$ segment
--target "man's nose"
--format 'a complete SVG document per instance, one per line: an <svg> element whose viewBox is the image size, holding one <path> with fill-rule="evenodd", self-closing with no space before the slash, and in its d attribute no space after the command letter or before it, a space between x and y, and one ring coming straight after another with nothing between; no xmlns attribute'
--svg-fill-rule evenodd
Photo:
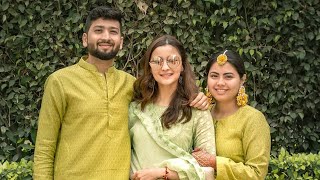
<svg viewBox="0 0 320 180"><path fill-rule="evenodd" d="M105 31L103 34L103 39L109 39L110 37L110 35L108 31Z"/></svg>

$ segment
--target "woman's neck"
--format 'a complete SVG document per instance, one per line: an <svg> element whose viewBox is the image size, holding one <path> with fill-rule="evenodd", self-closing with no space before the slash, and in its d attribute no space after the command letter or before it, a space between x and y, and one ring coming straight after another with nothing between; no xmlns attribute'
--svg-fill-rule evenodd
<svg viewBox="0 0 320 180"><path fill-rule="evenodd" d="M169 106L174 94L176 90L176 87L168 86L159 86L158 96L157 96L155 104L162 106Z"/></svg>
<svg viewBox="0 0 320 180"><path fill-rule="evenodd" d="M231 101L233 102L219 103L217 102L213 109L212 110L211 115L212 113L213 118L218 120L231 115L235 113L239 108L239 106L237 106L236 102L235 102Z"/></svg>

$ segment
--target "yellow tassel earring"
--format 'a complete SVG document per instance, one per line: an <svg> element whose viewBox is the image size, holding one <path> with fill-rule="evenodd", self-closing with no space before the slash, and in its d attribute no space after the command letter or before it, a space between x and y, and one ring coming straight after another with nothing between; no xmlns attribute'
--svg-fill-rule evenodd
<svg viewBox="0 0 320 180"><path fill-rule="evenodd" d="M215 101L212 95L209 91L208 88L205 88L205 95L206 95L208 99L208 103L211 105L215 103Z"/></svg>
<svg viewBox="0 0 320 180"><path fill-rule="evenodd" d="M237 105L241 107L241 106L245 106L247 104L248 100L248 96L245 92L245 87L242 85L239 90L237 97L236 96L237 101Z"/></svg>

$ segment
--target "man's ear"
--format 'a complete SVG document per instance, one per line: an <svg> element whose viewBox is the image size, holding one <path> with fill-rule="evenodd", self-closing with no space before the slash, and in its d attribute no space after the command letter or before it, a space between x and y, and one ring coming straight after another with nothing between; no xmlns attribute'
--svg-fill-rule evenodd
<svg viewBox="0 0 320 180"><path fill-rule="evenodd" d="M123 47L123 38L124 40L123 36L121 36L120 49L121 51Z"/></svg>
<svg viewBox="0 0 320 180"><path fill-rule="evenodd" d="M83 47L87 47L88 45L88 37L87 33L83 33L82 37L82 41Z"/></svg>

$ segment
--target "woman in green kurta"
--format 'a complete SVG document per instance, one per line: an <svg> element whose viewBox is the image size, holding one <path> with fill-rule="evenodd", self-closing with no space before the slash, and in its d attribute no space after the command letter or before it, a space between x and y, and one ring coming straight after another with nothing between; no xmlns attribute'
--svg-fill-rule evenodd
<svg viewBox="0 0 320 180"><path fill-rule="evenodd" d="M216 180L223 179L229 180L232 179L264 179L267 173L271 147L270 132L269 126L263 114L256 109L246 104L248 100L243 85L246 78L244 64L239 55L232 51L226 50L213 56L208 63L207 68L207 83L208 95L214 98L215 103L211 110L211 114L214 120L216 137L216 148L217 156L215 157L208 154L203 150L196 150L193 154L200 164L206 166L210 163L216 171Z"/></svg>
<svg viewBox="0 0 320 180"><path fill-rule="evenodd" d="M131 179L142 179L146 178L151 179L205 179L205 170L199 166L196 160L192 157L191 153L194 147L200 147L208 151L210 155L215 155L215 149L214 128L211 115L209 111L205 111L197 110L189 106L189 103L198 92L191 67L187 59L186 53L181 43L172 36L165 35L158 38L150 45L146 53L142 62L143 74L138 78L134 84L134 101L130 104L129 111L129 127L132 147L131 164Z"/></svg>

